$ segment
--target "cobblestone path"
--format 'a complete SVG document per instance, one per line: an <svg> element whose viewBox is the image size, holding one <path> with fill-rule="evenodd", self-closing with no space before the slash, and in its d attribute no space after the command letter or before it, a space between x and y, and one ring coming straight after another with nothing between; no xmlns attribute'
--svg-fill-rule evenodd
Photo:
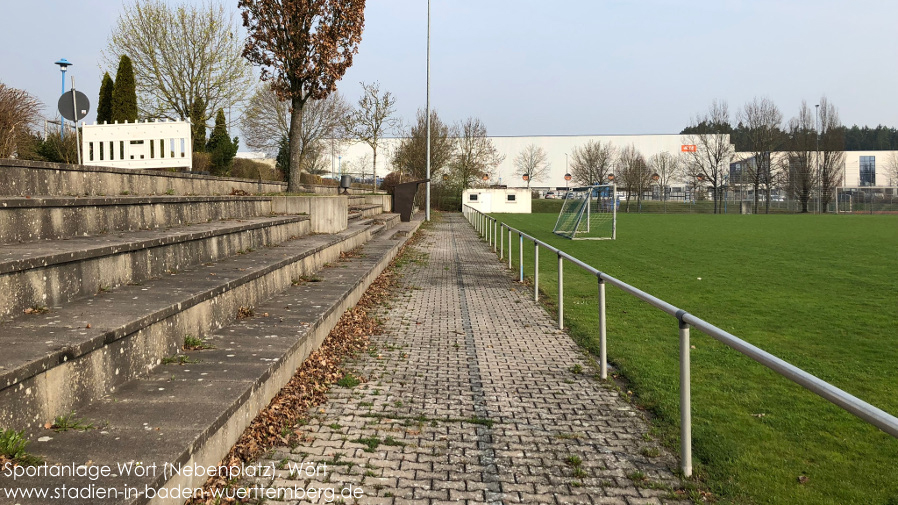
<svg viewBox="0 0 898 505"><path fill-rule="evenodd" d="M589 503L633 505L683 503L673 491L681 485L669 469L676 467L676 460L645 435L649 426L615 390L593 379L593 371L580 350L566 334L557 330L551 317L533 301L531 292L517 283L459 214L449 214L427 232L402 269L403 287L384 314L386 333L374 337L371 351L349 366L367 381L353 388L333 386L328 403L312 413L305 440L294 448L280 447L263 464L278 467L274 479L260 479L259 484L284 489L284 502L295 503L303 491L333 489L333 502L369 504ZM301 503L327 501L327 493Z"/></svg>

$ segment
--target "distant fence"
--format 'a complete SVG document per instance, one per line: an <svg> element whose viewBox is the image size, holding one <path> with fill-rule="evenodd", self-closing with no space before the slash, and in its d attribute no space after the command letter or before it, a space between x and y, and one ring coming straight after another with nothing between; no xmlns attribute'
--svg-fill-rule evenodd
<svg viewBox="0 0 898 505"><path fill-rule="evenodd" d="M564 328L564 263L567 262L584 270L597 278L597 306L599 318L600 377L607 380L607 350L605 284L609 284L676 318L679 332L681 440L681 469L687 478L692 475L690 326L694 327L718 341L735 350L891 435L898 438L898 418L869 404L799 368L667 302L617 279L554 247L477 210L465 204L463 211L465 217L498 255L500 259L508 258L508 267L512 268L513 251L517 242L518 276L520 282L524 282L524 253L525 241L533 247L534 261L533 284L535 300L539 295L539 256L540 248L557 257L558 301L558 329Z"/></svg>
<svg viewBox="0 0 898 505"><path fill-rule="evenodd" d="M840 188L836 199L828 203L823 211L830 213L881 214L898 214L898 188L871 187L873 188ZM637 199L634 195L629 201L622 197L618 201L618 212L627 213L714 214L714 202L708 199L690 200ZM784 214L802 213L805 208L808 213L819 213L823 205L817 201L816 197L810 196L805 204L799 199L779 197L771 200L769 205L761 198L757 205L757 213ZM724 214L756 214L754 201L749 199L740 200L730 196L718 202L718 212ZM558 213L563 203L563 199L533 199L533 212L538 213L554 212Z"/></svg>

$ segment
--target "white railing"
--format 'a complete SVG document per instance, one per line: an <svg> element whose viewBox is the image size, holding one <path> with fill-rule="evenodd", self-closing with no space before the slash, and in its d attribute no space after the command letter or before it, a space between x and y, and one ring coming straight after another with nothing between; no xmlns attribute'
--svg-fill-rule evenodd
<svg viewBox="0 0 898 505"><path fill-rule="evenodd" d="M602 379L607 379L607 369L605 283L610 284L676 318L678 323L679 339L681 439L681 469L686 477L692 476L691 440L690 325L695 328L803 387L893 436L898 438L898 418L865 402L801 369L669 303L615 278L552 246L466 205L462 208L464 216L502 259L506 256L506 230L508 267L512 269L512 235L517 234L519 264L518 281L524 282L524 269L523 252L525 239L534 244L534 298L538 300L539 287L538 260L540 247L557 256L558 296L558 328L563 329L564 300L563 275L564 260L579 267L597 278L599 323L600 373Z"/></svg>

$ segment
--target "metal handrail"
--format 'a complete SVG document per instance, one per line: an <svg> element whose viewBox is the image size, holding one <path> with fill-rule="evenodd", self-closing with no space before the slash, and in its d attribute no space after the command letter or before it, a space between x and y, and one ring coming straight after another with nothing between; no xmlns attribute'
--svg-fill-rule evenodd
<svg viewBox="0 0 898 505"><path fill-rule="evenodd" d="M505 255L505 231L508 231L508 267L512 268L512 235L517 233L519 246L519 282L524 281L523 256L524 239L534 242L535 259L541 247L558 256L558 327L563 330L563 262L567 261L596 276L598 283L598 297L601 379L607 379L607 344L605 304L605 283L609 284L676 318L678 322L680 355L681 468L686 477L692 476L691 439L691 404L689 331L692 326L722 343L882 430L892 436L898 438L898 418L759 348L688 312L603 272L559 249L554 247L477 210L465 204L463 210L464 216L498 253L500 261ZM534 264L534 298L538 299L538 259Z"/></svg>

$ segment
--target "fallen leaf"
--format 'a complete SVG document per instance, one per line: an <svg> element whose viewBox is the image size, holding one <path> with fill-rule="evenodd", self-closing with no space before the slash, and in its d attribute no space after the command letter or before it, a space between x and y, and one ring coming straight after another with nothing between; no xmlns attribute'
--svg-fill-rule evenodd
<svg viewBox="0 0 898 505"><path fill-rule="evenodd" d="M798 482L801 484L804 484L808 482L809 480L809 478L808 477L804 475L800 475L798 478Z"/></svg>
<svg viewBox="0 0 898 505"><path fill-rule="evenodd" d="M90 329L91 328L91 324L88 323L86 326L87 329Z"/></svg>

